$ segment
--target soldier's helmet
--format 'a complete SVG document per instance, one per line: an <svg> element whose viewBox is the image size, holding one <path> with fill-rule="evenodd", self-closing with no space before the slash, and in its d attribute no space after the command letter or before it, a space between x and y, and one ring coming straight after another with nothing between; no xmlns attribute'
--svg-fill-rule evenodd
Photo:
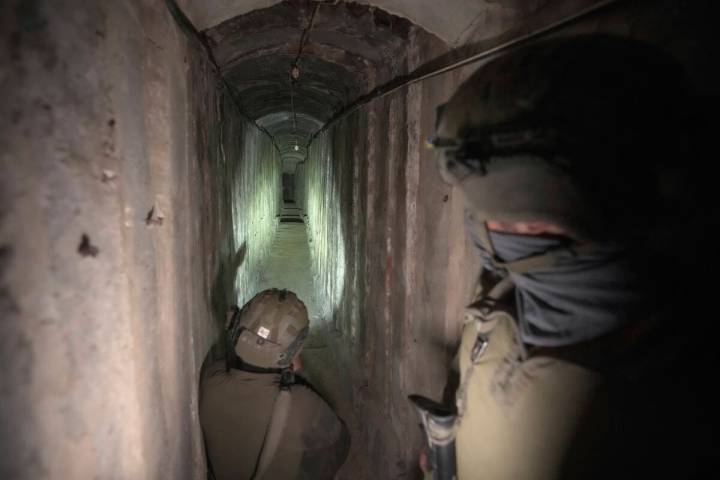
<svg viewBox="0 0 720 480"><path fill-rule="evenodd" d="M435 136L430 143L441 152L438 159L441 174L447 182L460 186L468 206L480 220L494 219L507 222L544 221L556 224L579 238L599 239L614 231L644 230L655 212L663 210L664 194L663 173L676 162L688 161L682 155L684 119L690 88L683 69L674 59L654 46L630 39L606 35L582 35L550 39L516 50L488 62L463 83L447 103L439 108Z"/></svg>
<svg viewBox="0 0 720 480"><path fill-rule="evenodd" d="M243 307L236 322L230 328L229 337L234 343L235 352L243 363L262 368L284 368L289 366L305 340L309 329L309 322L307 310L303 302L292 292L286 290L268 289L257 294Z"/></svg>

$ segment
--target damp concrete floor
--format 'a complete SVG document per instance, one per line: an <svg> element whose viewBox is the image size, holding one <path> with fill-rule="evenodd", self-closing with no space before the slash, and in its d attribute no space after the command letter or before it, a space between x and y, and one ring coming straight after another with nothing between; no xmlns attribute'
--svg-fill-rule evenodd
<svg viewBox="0 0 720 480"><path fill-rule="evenodd" d="M339 372L333 349L333 333L327 319L321 318L319 308L314 294L311 257L306 228L300 209L293 204L285 204L270 254L261 274L261 289L272 288L287 289L294 292L306 305L310 319L310 331L301 354L301 358L304 368L303 374L346 423L353 439L348 459L336 478L338 480L362 480L367 478L364 448L359 440L360 422L352 407L352 387L343 372Z"/></svg>

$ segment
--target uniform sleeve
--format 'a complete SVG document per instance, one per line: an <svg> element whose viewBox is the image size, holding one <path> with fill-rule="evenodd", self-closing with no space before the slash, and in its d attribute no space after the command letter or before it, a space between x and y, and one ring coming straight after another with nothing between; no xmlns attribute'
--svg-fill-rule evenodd
<svg viewBox="0 0 720 480"><path fill-rule="evenodd" d="M300 469L300 479L311 479L315 480L332 479L347 457L350 444L350 437L346 425L320 396L308 389L307 391L311 397L309 403L308 427L303 433L303 452Z"/></svg>

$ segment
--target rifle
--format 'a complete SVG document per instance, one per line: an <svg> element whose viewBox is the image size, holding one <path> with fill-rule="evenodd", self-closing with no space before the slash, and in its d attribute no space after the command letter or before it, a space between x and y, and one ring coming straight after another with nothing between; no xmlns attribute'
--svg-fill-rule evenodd
<svg viewBox="0 0 720 480"><path fill-rule="evenodd" d="M409 395L409 399L417 410L422 422L428 445L429 451L428 459L431 466L433 480L457 480L455 445L455 424L457 415L451 408L419 395Z"/></svg>

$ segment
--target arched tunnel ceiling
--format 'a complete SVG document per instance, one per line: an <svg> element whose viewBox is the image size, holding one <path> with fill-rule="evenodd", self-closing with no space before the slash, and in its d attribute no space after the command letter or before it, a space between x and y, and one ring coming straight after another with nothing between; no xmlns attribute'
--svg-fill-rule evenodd
<svg viewBox="0 0 720 480"><path fill-rule="evenodd" d="M302 0L289 0L234 17L203 31L224 77L237 91L246 114L267 130L274 137L283 157L285 171L294 171L295 164L304 158L306 145L311 135L344 106L371 89L379 82L387 80L404 68L404 51L412 25L409 21L364 4L354 3L321 4L299 61L300 77L291 83L290 68L297 54L302 33L309 23L315 3ZM244 5L262 5L255 2L235 2Z"/></svg>
<svg viewBox="0 0 720 480"><path fill-rule="evenodd" d="M434 34L450 45L461 44L474 24L498 4L510 3L517 0L359 0L357 2L376 6L388 12L405 18L429 32ZM281 2L277 0L179 0L178 2L199 30L203 30L213 27L229 19L249 12L253 10L266 8Z"/></svg>
<svg viewBox="0 0 720 480"><path fill-rule="evenodd" d="M206 35L223 74L238 90L247 114L256 121L263 119L262 124L274 137L286 161L286 171L292 171L297 160L304 157L304 147L312 133L344 105L398 74L404 73L404 50L410 29L417 28L433 34L451 48L476 39L476 32L482 31L485 36L499 34L513 20L551 6L551 0L358 0L354 2L295 0L176 0L194 25ZM289 75L290 66L296 54L303 29L308 25L312 9L319 3L320 7L300 62L301 74L291 97ZM313 122L292 122L291 107L294 102L296 112Z"/></svg>

